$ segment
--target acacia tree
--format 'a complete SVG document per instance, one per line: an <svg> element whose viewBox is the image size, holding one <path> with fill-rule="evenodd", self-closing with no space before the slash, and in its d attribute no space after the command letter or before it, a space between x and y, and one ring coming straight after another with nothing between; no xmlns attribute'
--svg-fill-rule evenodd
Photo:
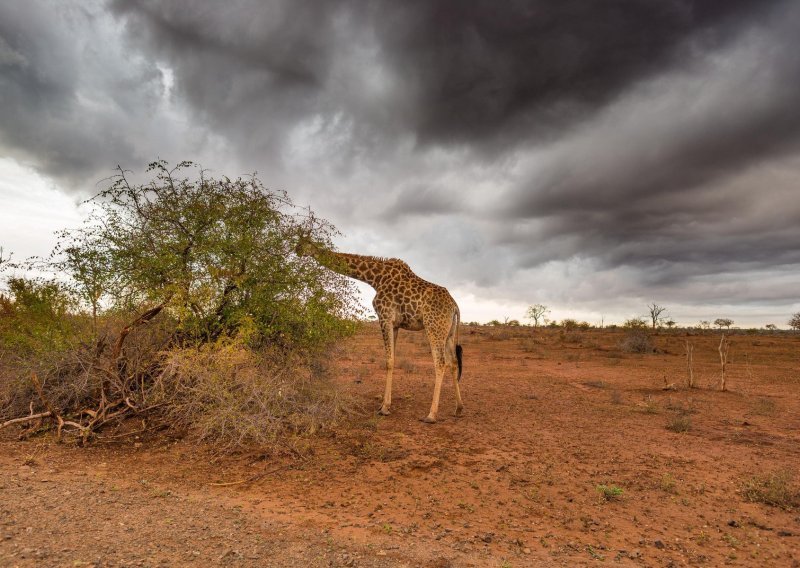
<svg viewBox="0 0 800 568"><path fill-rule="evenodd" d="M652 328L655 329L662 321L668 317L665 313L667 308L659 305L654 302L648 306L648 315L651 320Z"/></svg>
<svg viewBox="0 0 800 568"><path fill-rule="evenodd" d="M194 164L185 161L170 169L165 161L152 162L147 170L156 176L148 185L133 185L120 167L110 186L89 201L96 207L81 230L63 232L54 256L54 264L71 275L76 289L95 315L102 304L113 310L138 313L137 326L165 311L175 322L175 339L182 342L203 342L249 329L256 340L308 347L334 338L348 327L345 320L356 308L352 286L346 279L292 253L293 244L303 218L297 216L286 193L266 189L256 177L212 179L201 170L196 180L184 176ZM334 228L319 220L309 229L316 241L329 243Z"/></svg>
<svg viewBox="0 0 800 568"><path fill-rule="evenodd" d="M534 321L534 327L538 327L540 322L546 315L550 311L548 307L542 304L536 304L528 307L526 314L526 318Z"/></svg>
<svg viewBox="0 0 800 568"><path fill-rule="evenodd" d="M791 328L795 330L800 331L800 312L793 314L791 318L788 322L788 324Z"/></svg>
<svg viewBox="0 0 800 568"><path fill-rule="evenodd" d="M721 329L723 327L727 328L725 329L730 329L734 322L732 319L728 318L718 318L714 320L714 325Z"/></svg>

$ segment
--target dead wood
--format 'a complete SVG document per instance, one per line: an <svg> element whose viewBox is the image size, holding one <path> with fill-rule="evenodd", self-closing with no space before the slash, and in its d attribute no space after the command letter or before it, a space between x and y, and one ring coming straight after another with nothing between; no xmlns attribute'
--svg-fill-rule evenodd
<svg viewBox="0 0 800 568"><path fill-rule="evenodd" d="M52 416L52 413L49 411L40 413L34 414L23 417L8 420L0 424L0 430L6 427L14 424L23 423L42 418Z"/></svg>
<svg viewBox="0 0 800 568"><path fill-rule="evenodd" d="M725 335L723 333L718 350L720 355L721 365L721 371L720 390L725 392L726 388L726 379L725 374L728 361L728 354L730 346L730 342L725 339Z"/></svg>
<svg viewBox="0 0 800 568"><path fill-rule="evenodd" d="M170 299L169 297L158 305L144 312L121 330L112 352L112 361L117 362L121 355L123 345L126 338L134 328L151 320L161 312Z"/></svg>
<svg viewBox="0 0 800 568"><path fill-rule="evenodd" d="M694 388L693 365L693 353L694 347L692 343L688 340L686 340L685 344L687 364L688 374L688 388Z"/></svg>

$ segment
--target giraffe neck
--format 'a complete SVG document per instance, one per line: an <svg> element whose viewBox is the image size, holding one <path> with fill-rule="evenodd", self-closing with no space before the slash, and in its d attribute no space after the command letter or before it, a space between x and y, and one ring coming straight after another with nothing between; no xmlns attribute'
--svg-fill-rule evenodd
<svg viewBox="0 0 800 568"><path fill-rule="evenodd" d="M332 270L344 275L364 282L377 289L381 282L387 260L374 257L354 254L329 251L324 251L314 255L315 259L323 265Z"/></svg>

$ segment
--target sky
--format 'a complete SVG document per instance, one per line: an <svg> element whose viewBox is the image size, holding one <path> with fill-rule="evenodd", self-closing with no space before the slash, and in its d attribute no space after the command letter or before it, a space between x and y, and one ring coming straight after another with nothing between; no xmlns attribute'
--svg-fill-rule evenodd
<svg viewBox="0 0 800 568"><path fill-rule="evenodd" d="M154 159L197 161L213 175L239 176L257 172L262 181L334 223L343 235L335 241L342 251L405 259L421 277L447 287L461 307L462 321L523 320L528 304L546 304L553 319L573 318L606 325L644 314L652 301L668 308L668 315L682 326L726 316L742 327L785 324L800 307L800 3L793 0L507 0L326 0L171 0L0 0L0 245L18 258L47 254L55 242L54 230L78 225L85 214L79 202L100 190L117 165L141 174ZM360 289L367 304L372 294L366 284Z"/></svg>

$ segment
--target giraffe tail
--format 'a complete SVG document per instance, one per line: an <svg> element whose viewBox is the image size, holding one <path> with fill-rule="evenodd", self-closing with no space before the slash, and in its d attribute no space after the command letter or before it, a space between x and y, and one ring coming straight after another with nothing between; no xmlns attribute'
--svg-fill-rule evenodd
<svg viewBox="0 0 800 568"><path fill-rule="evenodd" d="M462 373L462 357L463 349L461 345L456 345L456 354L458 370L457 380L460 382L461 377Z"/></svg>
<svg viewBox="0 0 800 568"><path fill-rule="evenodd" d="M459 342L459 335L460 313L457 309L454 320L455 319L454 326L455 324L455 341L456 345L455 348L457 363L458 372L457 376L457 380L459 383L462 375L463 361L463 349Z"/></svg>

